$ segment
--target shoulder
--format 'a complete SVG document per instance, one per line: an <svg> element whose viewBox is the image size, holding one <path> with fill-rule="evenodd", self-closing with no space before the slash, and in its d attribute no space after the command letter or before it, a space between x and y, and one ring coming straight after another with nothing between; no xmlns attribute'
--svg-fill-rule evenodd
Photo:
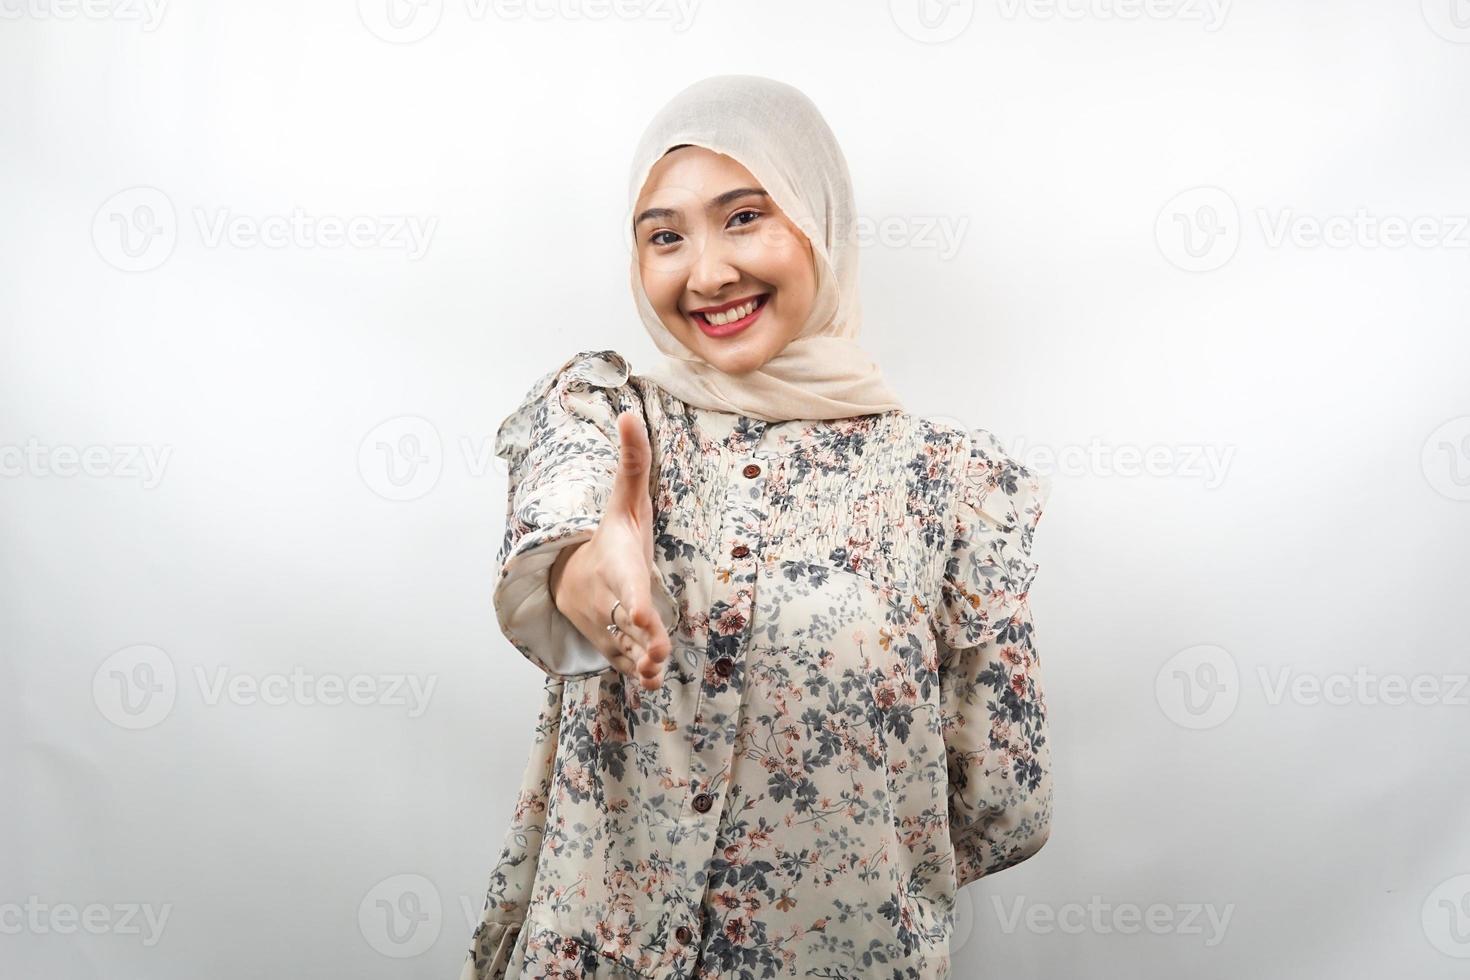
<svg viewBox="0 0 1470 980"><path fill-rule="evenodd" d="M939 601L934 607L935 624L949 647L959 648L980 643L1018 612L1040 567L1032 554L1034 534L1050 492L1051 480L1027 466L1005 448L998 436L986 428L943 425L936 427L946 444L956 446L950 497L950 516Z"/></svg>
<svg viewBox="0 0 1470 980"><path fill-rule="evenodd" d="M953 509L961 522L981 520L1004 532L1034 529L1051 494L1052 478L1023 463L1019 457L1008 450L996 433L985 427L968 427L937 419L919 419L926 441L942 448L950 469ZM1027 533L1025 538L1028 545L1031 536Z"/></svg>
<svg viewBox="0 0 1470 980"><path fill-rule="evenodd" d="M558 366L546 371L531 387L527 397L544 397L556 389L566 389L572 386L614 388L627 384L631 371L630 364L625 357L614 349L582 351L571 356Z"/></svg>
<svg viewBox="0 0 1470 980"><path fill-rule="evenodd" d="M629 380L631 371L629 360L614 349L580 351L541 374L522 395L518 403L497 427L495 450L498 456L509 459L528 450L536 436L579 417L599 422L613 419L621 407L631 407Z"/></svg>

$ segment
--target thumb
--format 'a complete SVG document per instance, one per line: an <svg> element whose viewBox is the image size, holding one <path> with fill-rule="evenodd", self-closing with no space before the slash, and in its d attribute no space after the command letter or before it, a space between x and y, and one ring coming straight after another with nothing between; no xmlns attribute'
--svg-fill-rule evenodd
<svg viewBox="0 0 1470 980"><path fill-rule="evenodd" d="M619 443L619 461L608 506L609 511L620 511L636 517L646 505L651 503L648 474L651 466L651 450L642 420L636 412L624 411L617 416Z"/></svg>

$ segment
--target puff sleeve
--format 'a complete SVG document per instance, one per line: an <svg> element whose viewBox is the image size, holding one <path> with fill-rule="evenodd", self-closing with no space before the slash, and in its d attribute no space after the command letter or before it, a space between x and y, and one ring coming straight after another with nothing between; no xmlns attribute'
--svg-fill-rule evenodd
<svg viewBox="0 0 1470 980"><path fill-rule="evenodd" d="M1052 799L1051 769L1044 696L1028 596L1038 566L1031 556L1033 535L1051 488L1051 479L1029 470L1005 452L994 435L980 428L966 432L968 452L962 453L953 504L952 540L941 582L941 598L933 607L940 652L940 688L947 762L950 837L954 848L957 887L1018 863L1036 853L1048 839Z"/></svg>
<svg viewBox="0 0 1470 980"><path fill-rule="evenodd" d="M640 395L628 383L629 365L616 351L585 351L539 378L497 430L494 452L507 463L507 512L504 536L499 552L492 601L502 633L524 656L553 678L573 679L613 669L611 664L553 604L549 590L550 569L562 548L590 539L599 525L611 493L620 454L616 418L624 409L643 413ZM650 582L651 598L664 623L672 630L676 625L677 603L655 565ZM651 469L650 479L657 479L657 465Z"/></svg>

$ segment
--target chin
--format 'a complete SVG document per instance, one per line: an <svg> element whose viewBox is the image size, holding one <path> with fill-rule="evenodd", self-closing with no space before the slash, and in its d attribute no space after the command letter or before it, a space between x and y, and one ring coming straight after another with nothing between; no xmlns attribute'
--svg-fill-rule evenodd
<svg viewBox="0 0 1470 980"><path fill-rule="evenodd" d="M753 335L724 339L709 337L685 322L682 313L675 312L660 315L665 325L685 348L713 367L729 375L738 376L757 370L766 364L786 346L780 339L784 334L779 322L753 325L748 331ZM759 330L759 336L752 333Z"/></svg>
<svg viewBox="0 0 1470 980"><path fill-rule="evenodd" d="M705 354L706 361L726 374L737 376L759 369L770 359L771 353L764 349L764 344L753 348L749 347L736 350L717 350Z"/></svg>

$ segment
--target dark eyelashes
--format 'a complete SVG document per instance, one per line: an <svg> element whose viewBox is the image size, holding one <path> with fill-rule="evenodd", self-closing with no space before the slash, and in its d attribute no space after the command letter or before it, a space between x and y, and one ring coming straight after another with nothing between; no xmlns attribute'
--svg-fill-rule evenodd
<svg viewBox="0 0 1470 980"><path fill-rule="evenodd" d="M750 221L740 223L737 227L746 227L753 223L754 220L758 219L763 215L758 210L746 208L739 211L732 215L732 219L747 214L754 215L754 218ZM673 244L670 242L659 242L659 237L665 235L674 235L677 237L676 233L664 230L657 232L650 236L649 243L656 246L667 244Z"/></svg>

